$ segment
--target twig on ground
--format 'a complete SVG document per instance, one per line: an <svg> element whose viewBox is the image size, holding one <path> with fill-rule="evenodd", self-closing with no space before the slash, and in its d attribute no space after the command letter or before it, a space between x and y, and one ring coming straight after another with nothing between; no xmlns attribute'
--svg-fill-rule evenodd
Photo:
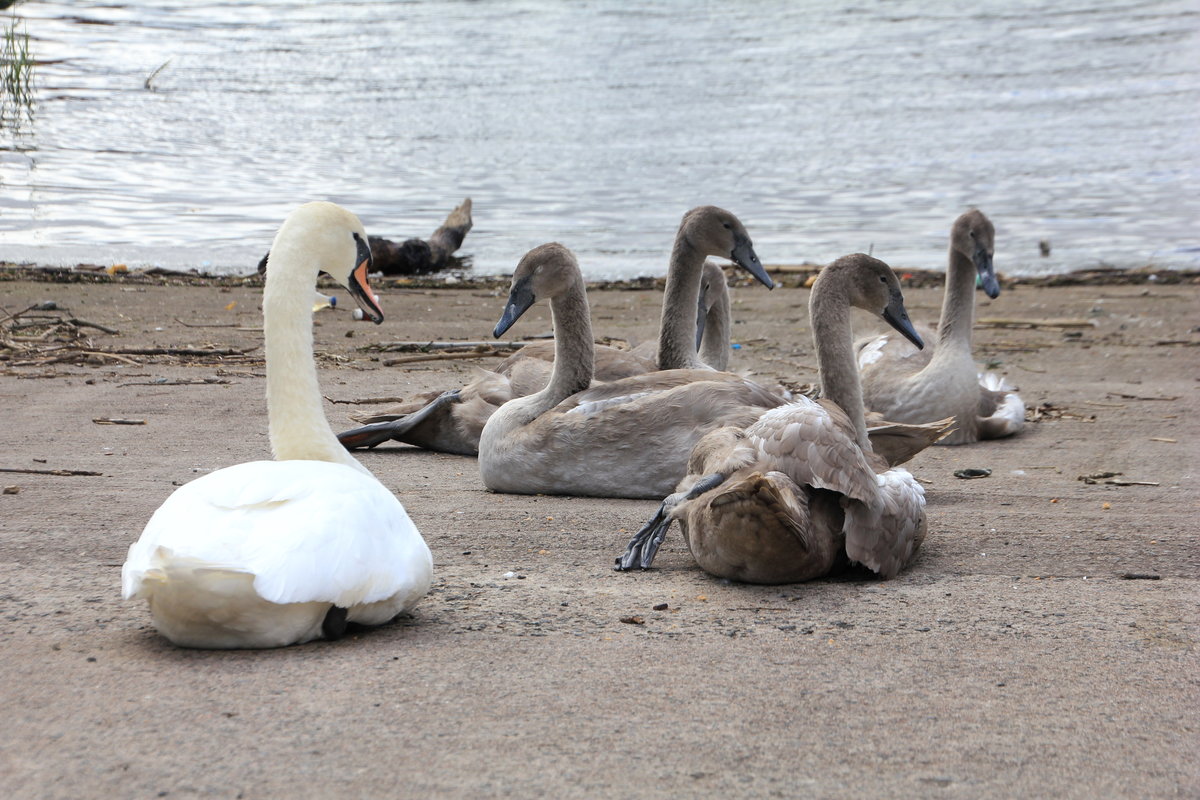
<svg viewBox="0 0 1200 800"><path fill-rule="evenodd" d="M1055 319L1042 320L1011 318L981 318L975 321L975 328L1037 328L1052 329L1077 328L1087 328L1095 326L1095 322L1087 319Z"/></svg>
<svg viewBox="0 0 1200 800"><path fill-rule="evenodd" d="M201 379L164 380L156 381L133 382L123 383L118 385L119 387L142 386L166 386L189 385L227 385L233 382L223 379L210 377Z"/></svg>
<svg viewBox="0 0 1200 800"><path fill-rule="evenodd" d="M368 345L358 349L365 351L388 352L416 352L427 353L435 351L477 350L482 351L505 350L516 350L524 347L527 342L523 341L508 342L468 341L456 342L434 341L419 342L413 341L402 341Z"/></svg>
<svg viewBox="0 0 1200 800"><path fill-rule="evenodd" d="M1178 396L1140 396L1131 394L1112 392L1108 392L1105 396L1112 397L1116 397L1133 400L1152 401L1173 401L1179 399Z"/></svg>
<svg viewBox="0 0 1200 800"><path fill-rule="evenodd" d="M0 473L14 473L44 475L61 476L101 476L104 474L100 472L81 470L50 470L23 468L0 468Z"/></svg>
<svg viewBox="0 0 1200 800"><path fill-rule="evenodd" d="M359 405L374 404L397 403L404 402L404 397L379 397L344 400L335 399L325 395L324 399L333 404L342 404Z"/></svg>
<svg viewBox="0 0 1200 800"><path fill-rule="evenodd" d="M461 359L474 359L492 357L507 357L508 353L498 352L447 352L443 353L412 355L383 361L382 366L389 367L409 363Z"/></svg>
<svg viewBox="0 0 1200 800"><path fill-rule="evenodd" d="M185 327L194 328L230 328L237 327L238 323L189 323L175 316L174 320Z"/></svg>
<svg viewBox="0 0 1200 800"><path fill-rule="evenodd" d="M120 330L92 322L75 318L71 318L67 320L68 323L77 327L90 327L112 335L120 335Z"/></svg>

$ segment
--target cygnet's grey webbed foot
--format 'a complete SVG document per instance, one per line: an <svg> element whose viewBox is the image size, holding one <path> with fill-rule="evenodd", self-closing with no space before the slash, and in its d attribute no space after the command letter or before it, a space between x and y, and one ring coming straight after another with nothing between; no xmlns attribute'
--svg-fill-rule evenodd
<svg viewBox="0 0 1200 800"><path fill-rule="evenodd" d="M626 571L636 568L649 569L658 550L672 522L668 502L677 495L673 495L662 503L654 516L632 537L624 553L615 560L614 570L619 571Z"/></svg>
<svg viewBox="0 0 1200 800"><path fill-rule="evenodd" d="M419 410L395 420L371 424L337 434L338 441L348 450L364 448L371 448L388 441L404 441L407 434L432 416L441 412L446 406L460 401L460 389L445 392Z"/></svg>
<svg viewBox="0 0 1200 800"><path fill-rule="evenodd" d="M663 501L655 515L632 537L624 554L616 559L614 567L615 571L627 571L635 568L649 569L674 519L673 512L680 504L693 499L718 486L726 480L727 476L719 473L714 473L698 481L689 491L672 494Z"/></svg>

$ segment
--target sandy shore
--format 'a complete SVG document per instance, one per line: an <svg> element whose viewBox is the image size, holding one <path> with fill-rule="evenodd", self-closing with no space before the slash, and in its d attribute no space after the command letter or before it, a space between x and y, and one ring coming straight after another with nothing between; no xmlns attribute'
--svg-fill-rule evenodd
<svg viewBox="0 0 1200 800"><path fill-rule="evenodd" d="M407 620L346 640L265 652L200 652L175 649L153 633L145 607L119 599L119 572L128 546L173 487L209 470L268 455L257 287L159 282L37 283L19 279L0 282L0 304L11 313L50 299L89 341L73 350L0 350L0 485L0 643L1 782L7 797L565 797L810 796L827 797L1197 796L1200 711L1197 402L1200 287L1194 283L1011 289L978 309L977 357L1010 377L1038 417L1018 439L924 452L910 466L929 494L930 536L915 563L892 581L835 580L780 587L733 586L697 570L676 530L648 573L616 574L609 565L654 506L652 502L492 495L482 489L474 460L390 446L360 457L402 499L435 552L436 587ZM462 385L474 363L462 360L383 365L397 355L364 349L390 341L487 339L504 297L494 289L380 288L387 321L378 327L352 321L348 310L319 312L316 337L328 414L336 430L349 426L347 402ZM816 380L804 289L735 288L735 369L799 385ZM596 334L648 338L657 325L657 291L593 291ZM907 289L908 308L917 320L937 316L940 289ZM516 325L517 336L548 332L548 311L541 306ZM964 466L992 469L985 480L955 479ZM100 475L45 475L11 470L76 470ZM1133 486L1078 479L1107 472ZM144 420L145 425L97 424L104 419Z"/></svg>

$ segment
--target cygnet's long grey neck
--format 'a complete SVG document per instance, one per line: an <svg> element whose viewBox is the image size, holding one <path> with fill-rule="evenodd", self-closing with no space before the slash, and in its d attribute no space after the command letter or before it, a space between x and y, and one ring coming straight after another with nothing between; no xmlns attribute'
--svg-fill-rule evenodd
<svg viewBox="0 0 1200 800"><path fill-rule="evenodd" d="M937 351L946 351L952 348L965 349L969 352L971 347L974 312L974 295L976 288L976 269L971 259L961 253L951 245L945 288L937 338Z"/></svg>
<svg viewBox="0 0 1200 800"><path fill-rule="evenodd" d="M682 231L677 238L673 248L665 286L659 338L658 365L660 369L695 368L703 367L696 353L695 336L696 310L698 306L703 264L706 255L694 247Z"/></svg>
<svg viewBox="0 0 1200 800"><path fill-rule="evenodd" d="M855 427L856 442L865 453L871 451L866 429L862 390L854 355L849 313L849 303L843 288L836 283L825 286L818 284L810 297L810 314L817 356L821 396L837 404L846 414Z"/></svg>
<svg viewBox="0 0 1200 800"><path fill-rule="evenodd" d="M584 287L580 285L572 285L568 290L550 300L555 340L555 358L550 382L545 389L531 396L524 408L529 419L535 418L572 395L589 387L594 375L594 344L589 308Z"/></svg>

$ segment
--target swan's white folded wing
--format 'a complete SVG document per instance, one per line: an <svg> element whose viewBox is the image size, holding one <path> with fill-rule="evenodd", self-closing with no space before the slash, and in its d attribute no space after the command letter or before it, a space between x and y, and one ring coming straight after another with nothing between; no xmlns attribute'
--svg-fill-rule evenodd
<svg viewBox="0 0 1200 800"><path fill-rule="evenodd" d="M264 461L247 463L214 472L180 488L153 515L138 542L131 546L123 574L125 596L135 596L143 575L164 557L202 563L213 569L254 574L254 589L262 598L275 603L330 602L343 607L381 600L410 585L415 576L429 573L431 558L426 545L397 498L376 480L346 466L318 461Z"/></svg>

